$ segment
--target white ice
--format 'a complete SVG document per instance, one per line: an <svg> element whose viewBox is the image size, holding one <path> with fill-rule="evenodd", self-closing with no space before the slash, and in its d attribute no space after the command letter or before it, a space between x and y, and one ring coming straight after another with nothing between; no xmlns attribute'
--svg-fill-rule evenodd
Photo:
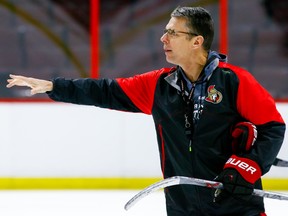
<svg viewBox="0 0 288 216"><path fill-rule="evenodd" d="M0 193L0 215L3 216L70 216L143 216L151 215L156 216L166 216L165 211L164 196L162 192L155 192L146 197L145 197L133 206L128 211L124 210L125 203L139 191L131 190L110 190L106 191L98 190L60 190L42 191L36 190L32 191L26 190L2 190ZM281 216L288 215L288 202L269 199L265 199L266 209L267 216Z"/></svg>

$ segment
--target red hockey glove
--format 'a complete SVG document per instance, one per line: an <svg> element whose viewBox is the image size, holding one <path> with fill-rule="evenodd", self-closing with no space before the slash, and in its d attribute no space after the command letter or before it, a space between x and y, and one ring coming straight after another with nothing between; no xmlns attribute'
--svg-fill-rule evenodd
<svg viewBox="0 0 288 216"><path fill-rule="evenodd" d="M223 170L220 174L215 180L223 183L224 189L221 190L217 189L214 194L214 202L220 202L226 197L231 196L244 200L248 200L253 191L254 187L254 183L261 177L262 173L260 168L258 164L254 161L250 159L236 156L237 155L232 155L226 163Z"/></svg>
<svg viewBox="0 0 288 216"><path fill-rule="evenodd" d="M232 149L234 154L240 154L249 151L255 142L257 138L257 130L255 125L249 122L241 122L237 124L236 125L233 129L232 134Z"/></svg>

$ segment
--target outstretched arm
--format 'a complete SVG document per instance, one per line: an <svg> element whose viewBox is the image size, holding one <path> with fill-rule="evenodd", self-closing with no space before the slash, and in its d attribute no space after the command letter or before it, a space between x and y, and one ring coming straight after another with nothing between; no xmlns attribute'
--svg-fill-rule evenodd
<svg viewBox="0 0 288 216"><path fill-rule="evenodd" d="M44 93L50 91L52 91L53 87L53 83L50 81L39 79L32 78L28 77L14 75L10 75L10 79L7 80L8 84L7 83L7 88L10 88L14 86L26 86L30 88L31 88L31 95L33 95L39 93Z"/></svg>

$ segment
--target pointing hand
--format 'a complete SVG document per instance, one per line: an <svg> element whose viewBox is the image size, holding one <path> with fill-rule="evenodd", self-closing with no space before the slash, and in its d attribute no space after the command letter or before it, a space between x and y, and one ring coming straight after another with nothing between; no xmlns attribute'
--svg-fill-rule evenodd
<svg viewBox="0 0 288 216"><path fill-rule="evenodd" d="M31 88L31 95L33 95L39 93L44 93L48 91L52 91L53 87L53 83L50 81L39 79L15 75L10 75L10 79L7 80L8 83L6 87L9 88L13 87L14 86L26 86L30 88Z"/></svg>

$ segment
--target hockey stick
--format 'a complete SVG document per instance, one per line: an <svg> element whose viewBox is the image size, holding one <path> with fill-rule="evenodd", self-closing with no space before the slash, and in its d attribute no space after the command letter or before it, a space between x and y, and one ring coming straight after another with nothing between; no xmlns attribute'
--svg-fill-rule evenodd
<svg viewBox="0 0 288 216"><path fill-rule="evenodd" d="M179 176L175 176L160 181L153 184L141 191L129 200L124 206L125 210L129 210L133 205L141 199L153 192L157 190L171 186L184 184L200 186L210 188L219 189L223 189L223 184L219 182L212 181L194 178ZM278 193L265 191L263 190L255 189L254 188L253 195L268 198L282 200L287 200L288 202L288 194Z"/></svg>
<svg viewBox="0 0 288 216"><path fill-rule="evenodd" d="M274 166L283 167L288 167L288 161L277 158L276 158L273 163Z"/></svg>

